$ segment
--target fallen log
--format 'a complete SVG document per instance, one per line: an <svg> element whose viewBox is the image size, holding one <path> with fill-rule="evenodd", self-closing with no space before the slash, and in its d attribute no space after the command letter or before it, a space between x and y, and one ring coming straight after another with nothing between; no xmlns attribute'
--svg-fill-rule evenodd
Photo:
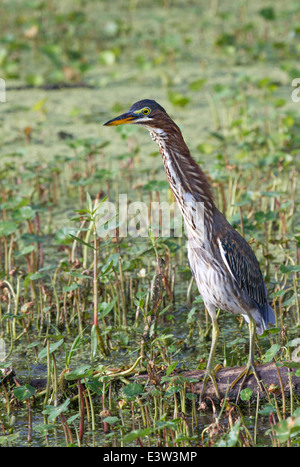
<svg viewBox="0 0 300 467"><path fill-rule="evenodd" d="M257 394L259 393L260 400L266 398L268 394L274 394L279 397L284 393L286 398L290 398L291 391L298 396L300 395L300 377L295 376L295 368L290 368L287 366L278 366L273 362L257 365L256 370L259 378L262 384L262 388L259 388L257 381L254 375L250 375L243 385L243 389L249 388L253 391L251 397L256 399ZM216 377L218 387L221 399L225 397L231 401L235 401L239 391L240 381L232 388L230 388L231 383L237 378L245 367L233 367L231 368L222 368L217 372ZM203 386L203 382L202 378L204 374L204 370L183 371L176 376L193 380L187 383L186 390L200 396ZM210 379L207 383L204 394L204 399L209 398L217 404L219 401L215 393L214 387ZM147 375L140 375L134 379L147 378ZM157 386L160 384L157 378Z"/></svg>
<svg viewBox="0 0 300 467"><path fill-rule="evenodd" d="M251 374L243 384L243 389L250 388L252 391L252 399L255 400L258 393L261 400L273 394L277 397L282 397L282 393L288 400L293 392L295 396L300 396L300 377L295 376L295 368L292 367L298 364L294 362L286 362L279 367L273 362L257 365L256 370L259 378L262 384L262 388L259 388L255 376ZM229 368L222 368L216 373L216 378L221 400L225 397L231 401L235 401L237 397L240 387L240 381L232 388L230 388L231 383L237 378L245 367L231 367ZM203 386L203 380L204 370L189 370L191 371L175 372L168 376L174 378L173 382L176 384L176 378L186 381L186 391L200 396ZM165 375L165 371L158 370L153 366L151 370L148 366L148 373L138 374L131 373L128 378L135 381L146 381L157 388L166 389L170 384L165 382L161 385L161 378ZM212 400L216 404L220 402L215 393L214 387L210 379L206 386L203 399L208 398ZM36 391L42 391L46 386L47 378L30 379L30 384L38 390ZM10 384L14 385L15 373L11 367L4 376L1 382L6 383L11 379ZM111 375L112 380L118 381L117 375Z"/></svg>

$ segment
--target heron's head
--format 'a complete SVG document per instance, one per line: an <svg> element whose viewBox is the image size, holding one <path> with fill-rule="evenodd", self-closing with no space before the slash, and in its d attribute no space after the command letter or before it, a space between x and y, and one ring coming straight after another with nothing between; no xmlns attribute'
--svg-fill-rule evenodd
<svg viewBox="0 0 300 467"><path fill-rule="evenodd" d="M139 124L143 125L147 127L156 128L161 128L164 126L164 122L169 119L169 117L165 110L154 100L145 99L135 103L130 107L129 111L109 121L104 124L106 126L114 126L123 124L128 123Z"/></svg>

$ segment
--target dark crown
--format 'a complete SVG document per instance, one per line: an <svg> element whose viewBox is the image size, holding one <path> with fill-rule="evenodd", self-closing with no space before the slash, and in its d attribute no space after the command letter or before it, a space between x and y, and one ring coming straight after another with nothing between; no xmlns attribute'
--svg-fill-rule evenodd
<svg viewBox="0 0 300 467"><path fill-rule="evenodd" d="M154 100L146 99L145 99L137 102L132 105L129 110L132 111L140 110L140 109L144 107L148 107L152 110L156 110L155 109L165 112L163 113L166 113L165 109L161 106Z"/></svg>

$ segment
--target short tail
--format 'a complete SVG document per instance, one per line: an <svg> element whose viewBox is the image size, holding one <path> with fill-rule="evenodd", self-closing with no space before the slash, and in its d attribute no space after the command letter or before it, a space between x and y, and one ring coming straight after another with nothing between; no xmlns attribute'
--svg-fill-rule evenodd
<svg viewBox="0 0 300 467"><path fill-rule="evenodd" d="M267 328L268 330L268 324L275 324L275 315L274 311L267 301L267 303L262 307L259 307L260 313L260 318L262 319L258 320L256 318L257 325L256 330L257 334L261 335Z"/></svg>

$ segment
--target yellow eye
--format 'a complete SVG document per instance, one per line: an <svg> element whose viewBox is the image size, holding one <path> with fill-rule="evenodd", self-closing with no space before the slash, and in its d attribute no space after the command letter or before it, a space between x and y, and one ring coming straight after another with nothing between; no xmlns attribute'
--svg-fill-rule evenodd
<svg viewBox="0 0 300 467"><path fill-rule="evenodd" d="M150 113L150 109L147 107L143 108L142 111L143 115L148 115Z"/></svg>

